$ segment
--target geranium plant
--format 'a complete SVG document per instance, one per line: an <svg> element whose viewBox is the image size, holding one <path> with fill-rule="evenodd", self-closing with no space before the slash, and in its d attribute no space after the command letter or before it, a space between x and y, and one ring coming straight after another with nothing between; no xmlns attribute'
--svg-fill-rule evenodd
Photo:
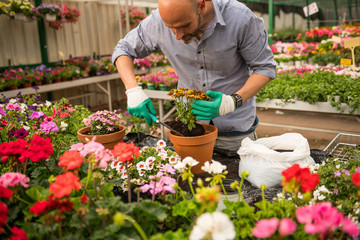
<svg viewBox="0 0 360 240"><path fill-rule="evenodd" d="M129 19L130 23L129 24L131 29L135 28L140 22L142 20L146 17L145 13L139 10L135 7L129 7L128 11L129 13ZM121 13L122 25L124 27L126 27L126 11L125 7L119 12Z"/></svg>
<svg viewBox="0 0 360 240"><path fill-rule="evenodd" d="M115 132L119 130L117 126L120 122L122 118L122 113L116 110L115 111L101 110L103 111L98 111L83 120L84 124L91 127L91 134L94 135L100 135L109 134Z"/></svg>
<svg viewBox="0 0 360 240"><path fill-rule="evenodd" d="M194 99L205 100L209 99L209 97L204 93L195 89L190 90L185 88L181 88L179 89L171 89L171 91L167 94L170 96L175 99L175 106L177 110L177 119L187 126L190 131L195 127L196 117L192 112L192 104Z"/></svg>
<svg viewBox="0 0 360 240"><path fill-rule="evenodd" d="M64 19L69 23L74 23L79 21L80 13L80 11L75 8L72 8L70 7L66 4L63 5L61 16L63 20ZM60 3L59 5L60 9L62 6Z"/></svg>

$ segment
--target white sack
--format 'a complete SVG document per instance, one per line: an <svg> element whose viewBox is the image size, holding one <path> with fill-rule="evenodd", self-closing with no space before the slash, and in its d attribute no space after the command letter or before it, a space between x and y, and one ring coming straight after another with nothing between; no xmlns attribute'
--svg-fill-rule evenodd
<svg viewBox="0 0 360 240"><path fill-rule="evenodd" d="M285 133L285 134L278 136L263 138L253 141L246 137L242 142L241 146L237 152L240 156L239 173L240 177L243 170L250 172L250 174L246 179L254 186L258 187L262 184L266 184L267 188L272 187L281 183L282 171L287 168L292 166L294 164L299 164L302 168L316 163L310 156L310 148L307 139L298 133ZM291 152L278 152L274 150L291 150Z"/></svg>

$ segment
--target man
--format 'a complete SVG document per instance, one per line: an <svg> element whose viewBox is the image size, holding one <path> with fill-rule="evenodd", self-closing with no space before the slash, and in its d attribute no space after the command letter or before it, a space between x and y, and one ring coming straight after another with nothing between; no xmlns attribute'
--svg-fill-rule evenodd
<svg viewBox="0 0 360 240"><path fill-rule="evenodd" d="M270 81L275 78L276 65L267 41L267 33L264 27L263 20L255 16L247 7L235 0L215 0L211 1L199 0L158 0L158 9L140 23L138 27L129 32L124 39L120 40L114 50L112 59L127 90L128 108L130 114L144 118L148 123L152 124L149 112L156 114L151 102L136 82L133 67L133 59L145 57L152 52L160 49L166 56L179 77L178 87L196 89L205 92L211 97L210 101L196 100L193 105L193 112L202 123L214 124L219 129L219 135L215 146L227 150L238 150L242 141L246 136L256 140L255 129L258 123L256 112L255 94L260 90Z"/></svg>

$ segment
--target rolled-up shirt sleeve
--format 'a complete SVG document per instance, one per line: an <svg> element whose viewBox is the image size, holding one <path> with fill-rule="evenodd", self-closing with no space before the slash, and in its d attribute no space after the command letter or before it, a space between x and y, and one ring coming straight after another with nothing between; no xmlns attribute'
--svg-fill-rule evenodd
<svg viewBox="0 0 360 240"><path fill-rule="evenodd" d="M263 75L268 77L271 79L275 78L276 67L276 63L273 57L273 54L268 44L268 37L267 32L264 27L263 19L257 17L249 11L246 17L246 22L243 31L239 31L239 35L238 50L244 60L252 71L254 73Z"/></svg>
<svg viewBox="0 0 360 240"><path fill-rule="evenodd" d="M147 32L151 32L156 33L154 32L158 31L156 24L156 20L152 14L146 18L142 21L140 23L136 28L132 30L122 39L116 45L112 55L112 62L114 65L117 58L122 55L126 55L132 59L139 58L143 58L147 56L152 52L153 52L159 49L156 43L156 38L151 34L147 34Z"/></svg>

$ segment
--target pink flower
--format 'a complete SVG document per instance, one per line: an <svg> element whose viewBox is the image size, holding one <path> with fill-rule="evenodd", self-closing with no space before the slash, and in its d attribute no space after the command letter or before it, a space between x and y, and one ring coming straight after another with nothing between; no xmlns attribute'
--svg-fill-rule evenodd
<svg viewBox="0 0 360 240"><path fill-rule="evenodd" d="M296 228L296 223L292 220L288 218L284 218L280 220L279 230L280 236L286 236L290 235L295 232L297 227Z"/></svg>
<svg viewBox="0 0 360 240"><path fill-rule="evenodd" d="M175 174L175 169L173 169L172 165L171 165L167 163L168 164L166 164L163 166L162 167L160 170L160 171L172 174Z"/></svg>
<svg viewBox="0 0 360 240"><path fill-rule="evenodd" d="M255 237L260 238L267 238L272 236L276 231L279 224L279 220L276 218L272 218L270 219L263 219L259 220L256 224L256 227L252 229L252 232Z"/></svg>
<svg viewBox="0 0 360 240"><path fill-rule="evenodd" d="M26 188L30 186L27 183L31 180L25 175L15 172L9 172L0 176L0 186L6 187L14 187L17 185L21 185Z"/></svg>
<svg viewBox="0 0 360 240"><path fill-rule="evenodd" d="M343 218L343 213L338 212L336 208L332 206L331 202L323 202L315 205L302 207L296 210L297 220L301 223L305 223L304 231L310 234L321 234L322 238L323 238L330 234L339 227L342 222Z"/></svg>
<svg viewBox="0 0 360 240"><path fill-rule="evenodd" d="M345 217L342 222L342 231L353 237L356 237L357 240L357 238L360 233L360 231L356 224L350 219Z"/></svg>

